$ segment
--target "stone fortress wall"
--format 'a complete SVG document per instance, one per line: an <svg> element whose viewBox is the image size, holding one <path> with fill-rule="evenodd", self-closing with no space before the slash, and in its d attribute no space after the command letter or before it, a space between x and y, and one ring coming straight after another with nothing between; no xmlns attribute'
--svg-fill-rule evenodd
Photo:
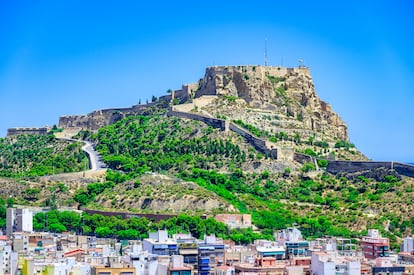
<svg viewBox="0 0 414 275"><path fill-rule="evenodd" d="M49 132L51 128L47 127L18 127L16 128L9 128L7 131L7 136L11 136L21 134L30 134L45 135Z"/></svg>
<svg viewBox="0 0 414 275"><path fill-rule="evenodd" d="M259 138L254 135L245 129L239 126L232 122L230 122L229 129L234 132L240 135L257 150L267 156L273 159L280 159L278 155L278 148L268 147L266 141Z"/></svg>
<svg viewBox="0 0 414 275"><path fill-rule="evenodd" d="M364 161L341 161L338 160L334 161L330 161L326 169L329 173L336 174L342 172L346 172L350 173L363 171L370 170L382 167L385 168L395 170L398 174L410 177L414 177L414 165L411 165L398 162L386 162Z"/></svg>
<svg viewBox="0 0 414 275"><path fill-rule="evenodd" d="M206 72L204 78L200 79L198 84L198 88L193 96L197 98L204 95L215 95L222 94L222 90L227 84L232 79L224 78L222 76L229 75L231 71L239 74L240 70L253 77L256 77L262 79L266 78L267 75L278 77L282 77L295 72L302 73L310 77L310 73L309 68L303 66L295 68L280 67L268 66L253 66L249 65L247 66L214 66L206 68ZM237 90L244 90L243 84L240 80L235 82Z"/></svg>
<svg viewBox="0 0 414 275"><path fill-rule="evenodd" d="M187 112L183 112L174 110L170 110L168 113L169 116L174 116L189 119L201 121L214 128L217 128L223 131L232 131L240 135L257 150L267 156L273 159L293 160L293 150L285 149L281 149L266 141L257 137L244 128L240 127L234 123L222 119L214 118L199 114Z"/></svg>
<svg viewBox="0 0 414 275"><path fill-rule="evenodd" d="M229 130L228 129L228 125L226 125L226 121L222 119L219 119L206 116L200 114L184 112L172 110L169 110L167 114L169 116L174 116L182 118L186 118L188 119L201 121L214 128L217 128L223 131Z"/></svg>
<svg viewBox="0 0 414 275"><path fill-rule="evenodd" d="M394 162L362 161L355 161L333 160L328 160L328 165L325 170L332 174L336 174L344 172L348 173L352 173L359 172L381 168L395 170L398 174L410 177L414 177L414 165L407 164L398 162ZM294 160L302 164L311 162L317 164L317 158L307 155L295 152L294 156Z"/></svg>
<svg viewBox="0 0 414 275"><path fill-rule="evenodd" d="M184 84L181 89L174 91L170 94L159 97L158 101L144 104L138 104L128 108L114 108L98 110L92 112L86 115L67 115L59 117L59 128L74 128L87 129L93 131L97 131L101 127L112 124L130 115L135 115L144 114L146 110L158 104L159 105L166 107L175 99L179 102L184 102L189 99L198 87L198 84Z"/></svg>

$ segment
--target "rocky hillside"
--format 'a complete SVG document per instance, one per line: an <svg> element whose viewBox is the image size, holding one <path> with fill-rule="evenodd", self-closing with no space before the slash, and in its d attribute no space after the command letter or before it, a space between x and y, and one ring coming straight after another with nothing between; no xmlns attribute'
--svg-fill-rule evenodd
<svg viewBox="0 0 414 275"><path fill-rule="evenodd" d="M120 184L96 197L95 201L89 206L97 209L114 210L123 209L131 212L148 213L166 213L177 214L181 213L192 214L201 214L217 212L239 212L235 207L216 194L203 188L192 182L186 182L174 177L153 173L148 173L133 181L129 181L124 184Z"/></svg>
<svg viewBox="0 0 414 275"><path fill-rule="evenodd" d="M208 108L214 114L228 115L232 119L242 119L248 122L255 122L265 130L283 131L289 133L298 133L303 137L308 137L316 135L321 139L335 140L335 139L348 141L348 133L346 124L332 109L330 105L323 101L317 96L309 69L304 67L295 68L263 67L259 66L233 66L229 67L211 67L206 70L206 74L200 82L196 97L214 94L236 100L241 99L251 111L247 114L240 108L225 109L224 106L214 105ZM255 109L259 109L262 116L271 115L270 120L266 117L261 119L252 115Z"/></svg>
<svg viewBox="0 0 414 275"><path fill-rule="evenodd" d="M346 124L332 109L330 105L320 99L315 91L313 82L308 68L303 67L297 68L289 68L250 66L221 66L207 68L205 76L199 82L197 91L189 96L189 103L173 106L176 111L193 112L237 122L247 129L269 141L277 142L279 147L292 148L300 152L311 149L317 156L330 159L363 160L367 158L362 154L349 142L348 131Z"/></svg>

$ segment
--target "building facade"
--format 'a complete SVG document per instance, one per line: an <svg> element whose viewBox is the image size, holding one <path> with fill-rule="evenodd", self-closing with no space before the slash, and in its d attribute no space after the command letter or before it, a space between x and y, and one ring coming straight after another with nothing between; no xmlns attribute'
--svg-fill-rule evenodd
<svg viewBox="0 0 414 275"><path fill-rule="evenodd" d="M366 236L362 237L362 249L364 257L368 259L375 259L381 257L388 257L389 253L390 243L388 238L381 237L381 236L378 230L374 229L369 229L368 232L368 236Z"/></svg>

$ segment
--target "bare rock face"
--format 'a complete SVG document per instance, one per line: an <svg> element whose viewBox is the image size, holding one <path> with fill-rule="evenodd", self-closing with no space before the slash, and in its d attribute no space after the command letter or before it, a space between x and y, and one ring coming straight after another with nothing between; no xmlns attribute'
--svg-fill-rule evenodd
<svg viewBox="0 0 414 275"><path fill-rule="evenodd" d="M332 139L338 139L348 141L348 132L346 124L332 109L330 105L320 99L315 91L313 82L308 67L293 68L252 66L220 66L207 68L204 78L199 81L199 88L196 93L195 97L200 97L204 95L217 95L227 99L236 98L242 99L247 103L248 107L268 111L273 115L277 115L279 119L272 124L278 124L278 128L282 129L286 132L293 130L307 132L309 136L316 133L328 136ZM224 110L212 105L209 109L213 114L221 112L233 119L252 120L240 114L235 110L231 110L229 114Z"/></svg>
<svg viewBox="0 0 414 275"><path fill-rule="evenodd" d="M117 209L123 209L133 211L156 211L162 213L180 213L184 212L193 213L197 212L202 213L210 213L218 210L228 212L239 212L236 208L217 195L191 182L186 182L163 175L153 173L141 176L139 183L129 182L117 185L114 192L110 194L101 194L97 196L97 203L108 209L114 208Z"/></svg>

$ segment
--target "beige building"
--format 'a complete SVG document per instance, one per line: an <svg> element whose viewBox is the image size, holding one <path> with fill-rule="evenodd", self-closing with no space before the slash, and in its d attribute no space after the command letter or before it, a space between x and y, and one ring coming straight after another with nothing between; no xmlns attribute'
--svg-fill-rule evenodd
<svg viewBox="0 0 414 275"><path fill-rule="evenodd" d="M91 275L136 275L136 270L135 268L113 267L92 267L91 270Z"/></svg>
<svg viewBox="0 0 414 275"><path fill-rule="evenodd" d="M252 226L251 214L217 214L214 218L216 221L224 223L232 229L235 228L248 228Z"/></svg>

